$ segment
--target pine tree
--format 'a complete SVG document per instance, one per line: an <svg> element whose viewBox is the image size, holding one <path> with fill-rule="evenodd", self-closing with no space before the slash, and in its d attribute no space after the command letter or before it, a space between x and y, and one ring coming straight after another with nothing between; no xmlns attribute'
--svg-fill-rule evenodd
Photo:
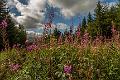
<svg viewBox="0 0 120 80"><path fill-rule="evenodd" d="M82 26L81 31L81 35L83 35L85 30L87 27L86 17L84 17L82 21Z"/></svg>
<svg viewBox="0 0 120 80"><path fill-rule="evenodd" d="M16 32L17 33L16 36L15 41L16 39L16 43L23 45L25 44L26 38L26 30L25 30L23 25L19 25Z"/></svg>
<svg viewBox="0 0 120 80"><path fill-rule="evenodd" d="M93 22L93 19L91 13L89 11L87 22L89 23Z"/></svg>
<svg viewBox="0 0 120 80"><path fill-rule="evenodd" d="M109 9L107 4L103 4L99 1L97 4L97 6L95 10L95 25L97 29L97 34L101 35L107 38L111 38L111 34L112 36L111 32L111 28L110 30L111 26L111 19L109 17Z"/></svg>
<svg viewBox="0 0 120 80"><path fill-rule="evenodd" d="M120 31L120 0L118 0L117 9L117 13L116 22L116 26L119 31Z"/></svg>
<svg viewBox="0 0 120 80"><path fill-rule="evenodd" d="M84 17L82 21L82 28L84 28L85 30L86 26L87 22L86 23L86 18Z"/></svg>
<svg viewBox="0 0 120 80"><path fill-rule="evenodd" d="M101 34L101 32L102 30L101 31L102 24L101 20L102 22L102 12L103 14L102 7L100 0L97 4L97 6L95 10L95 23L99 34Z"/></svg>
<svg viewBox="0 0 120 80"><path fill-rule="evenodd" d="M93 40L97 35L97 29L95 25L95 22L90 12L89 13L87 17L87 26L88 24L87 30L90 35L92 38Z"/></svg>
<svg viewBox="0 0 120 80"><path fill-rule="evenodd" d="M61 33L57 28L55 28L53 33L56 39L58 39Z"/></svg>

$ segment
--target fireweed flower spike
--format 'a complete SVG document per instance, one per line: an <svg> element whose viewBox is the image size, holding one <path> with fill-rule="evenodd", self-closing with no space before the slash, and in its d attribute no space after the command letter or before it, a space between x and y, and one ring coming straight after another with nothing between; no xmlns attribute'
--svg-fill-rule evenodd
<svg viewBox="0 0 120 80"><path fill-rule="evenodd" d="M4 45L5 50L9 48L9 40L7 39L7 35L6 28L8 25L6 19L5 19L1 21L0 24L0 28L2 31L1 30L1 34L3 41L3 45L4 43L3 47Z"/></svg>
<svg viewBox="0 0 120 80"><path fill-rule="evenodd" d="M72 65L70 64L65 64L64 67L64 71L65 75L69 77L68 80L72 80L72 74L71 76L72 70Z"/></svg>
<svg viewBox="0 0 120 80"><path fill-rule="evenodd" d="M10 65L9 66L11 71L17 71L20 67L22 65L16 64L12 64Z"/></svg>
<svg viewBox="0 0 120 80"><path fill-rule="evenodd" d="M34 44L31 45L27 47L27 51L31 51L29 52L34 51L38 50L38 46Z"/></svg>
<svg viewBox="0 0 120 80"><path fill-rule="evenodd" d="M4 28L3 29L7 27L8 24L7 24L6 20L3 20L0 24L0 28Z"/></svg>
<svg viewBox="0 0 120 80"><path fill-rule="evenodd" d="M89 34L86 30L83 36L81 41L81 45L84 47L88 47L87 46L89 42Z"/></svg>
<svg viewBox="0 0 120 80"><path fill-rule="evenodd" d="M80 33L80 29L79 25L75 34L76 35L76 39L74 40L76 44L77 43L81 40L80 39L81 31Z"/></svg>
<svg viewBox="0 0 120 80"><path fill-rule="evenodd" d="M20 44L15 44L14 43L13 48L18 49L16 48L20 48Z"/></svg>
<svg viewBox="0 0 120 80"><path fill-rule="evenodd" d="M66 38L67 39L66 42L68 44L73 43L73 38L72 34L69 33Z"/></svg>
<svg viewBox="0 0 120 80"><path fill-rule="evenodd" d="M70 65L64 65L64 73L69 74L72 72L72 66Z"/></svg>

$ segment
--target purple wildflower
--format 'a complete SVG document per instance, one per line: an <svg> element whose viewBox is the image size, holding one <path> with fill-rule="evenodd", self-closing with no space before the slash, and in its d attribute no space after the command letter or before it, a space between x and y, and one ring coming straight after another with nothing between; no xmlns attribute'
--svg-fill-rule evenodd
<svg viewBox="0 0 120 80"><path fill-rule="evenodd" d="M20 67L20 65L18 64L12 64L10 65L9 66L11 71L17 71Z"/></svg>
<svg viewBox="0 0 120 80"><path fill-rule="evenodd" d="M7 24L6 20L3 20L0 25L0 28L6 28L8 24Z"/></svg>
<svg viewBox="0 0 120 80"><path fill-rule="evenodd" d="M70 65L65 65L64 68L64 73L69 74L72 72L72 66Z"/></svg>
<svg viewBox="0 0 120 80"><path fill-rule="evenodd" d="M19 48L20 44L15 44L14 43L13 48Z"/></svg>
<svg viewBox="0 0 120 80"><path fill-rule="evenodd" d="M65 40L65 44L66 43L68 44L73 43L73 38L71 34L70 33L66 36Z"/></svg>
<svg viewBox="0 0 120 80"><path fill-rule="evenodd" d="M80 36L80 32L78 31L76 33L78 39Z"/></svg>
<svg viewBox="0 0 120 80"><path fill-rule="evenodd" d="M88 45L89 41L89 32L88 34L86 30L82 38L81 43L82 46L85 47Z"/></svg>
<svg viewBox="0 0 120 80"><path fill-rule="evenodd" d="M33 51L38 50L38 46L34 44L31 45L27 47L27 51L31 51L29 52Z"/></svg>

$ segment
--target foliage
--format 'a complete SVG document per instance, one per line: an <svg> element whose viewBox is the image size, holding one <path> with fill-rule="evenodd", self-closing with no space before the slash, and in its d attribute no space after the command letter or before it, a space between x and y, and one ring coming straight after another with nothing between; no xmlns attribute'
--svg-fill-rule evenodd
<svg viewBox="0 0 120 80"><path fill-rule="evenodd" d="M26 33L24 29L23 29L21 25L19 28L19 30L15 25L15 24L13 20L9 14L9 10L10 9L6 8L6 4L7 4L5 0L1 0L0 3L1 3L0 8L0 25L2 21L2 20L6 19L8 21L6 21L8 25L6 29L6 35L7 33L6 37L8 38L8 43L10 46L11 47L15 44L19 43L19 44L23 45L25 43L26 39ZM0 28L0 50L4 48L4 46L2 38L3 35L1 34L2 30Z"/></svg>
<svg viewBox="0 0 120 80"><path fill-rule="evenodd" d="M79 26L75 34L71 34L67 29L62 36L61 32L56 28L55 28L54 32L49 34L49 29L47 33L47 28L44 32L44 36L40 37L41 41L36 42L30 45L27 45L27 41L25 44L26 37L26 34L24 29L22 25L18 27L16 27L10 16L7 13L8 17L8 23L7 32L10 45L10 46L14 46L12 49L0 52L0 80L69 80L98 80L120 80L120 46L119 21L119 8L120 10L119 3L117 7L112 6L109 10L107 5L101 4L101 2L98 2L95 12L94 18L92 16L89 12L87 20L84 16L84 18L82 24L82 30ZM18 43L26 46L24 48L16 45L13 45ZM0 39L0 47L2 46L3 48L3 43L1 37ZM4 18L0 14L1 20ZM0 33L0 37L2 36ZM5 12L4 15L6 15ZM81 34L82 31L82 36Z"/></svg>
<svg viewBox="0 0 120 80"><path fill-rule="evenodd" d="M103 80L119 80L120 78L119 76L120 72L120 48L118 48L116 44L107 44L106 42L106 45L102 45L101 47L94 48L96 47L91 46L84 48L76 47L68 45L62 45L57 47L53 47L48 49L44 49L36 51L28 52L26 50L22 49L14 49L10 51L5 52L1 52L0 61L1 62L0 67L1 65L0 70L2 70L0 73L0 79L3 80L48 80L49 78L53 80L66 80L68 76L64 73L64 66L68 63L70 63L72 67L72 72L69 74L71 74L73 79L76 80L87 80L89 79L94 80L98 79ZM12 71L10 67L8 66L11 64L19 64L20 66L17 71Z"/></svg>

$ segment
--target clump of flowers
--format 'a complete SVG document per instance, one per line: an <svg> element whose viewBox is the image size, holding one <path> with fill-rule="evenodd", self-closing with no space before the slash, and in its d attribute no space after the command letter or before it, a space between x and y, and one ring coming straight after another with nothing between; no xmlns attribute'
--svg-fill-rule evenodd
<svg viewBox="0 0 120 80"><path fill-rule="evenodd" d="M10 64L9 66L11 71L17 71L21 66L22 65L16 64Z"/></svg>
<svg viewBox="0 0 120 80"><path fill-rule="evenodd" d="M64 73L69 74L72 72L72 66L70 65L64 65Z"/></svg>
<svg viewBox="0 0 120 80"><path fill-rule="evenodd" d="M0 28L6 28L8 24L7 24L6 20L3 20L0 25Z"/></svg>
<svg viewBox="0 0 120 80"><path fill-rule="evenodd" d="M5 20L7 19L5 19L1 21L0 24L0 29L2 30L1 33L3 41L3 44L5 45L3 45L5 49L8 49L9 47L9 42L6 30L6 28L8 25L7 21Z"/></svg>
<svg viewBox="0 0 120 80"><path fill-rule="evenodd" d="M73 38L72 34L68 33L66 36L65 41L65 43L69 44L73 43Z"/></svg>
<svg viewBox="0 0 120 80"><path fill-rule="evenodd" d="M68 64L65 64L64 67L64 72L67 77L68 75L68 80L72 80L72 73L71 75L72 71L72 66L69 62Z"/></svg>
<svg viewBox="0 0 120 80"><path fill-rule="evenodd" d="M14 48L16 49L19 48L20 44L14 44L13 47Z"/></svg>
<svg viewBox="0 0 120 80"><path fill-rule="evenodd" d="M27 51L31 51L29 52L34 51L38 50L38 46L34 44L27 46Z"/></svg>
<svg viewBox="0 0 120 80"><path fill-rule="evenodd" d="M81 43L82 46L85 47L88 45L89 41L89 34L86 30L82 38Z"/></svg>
<svg viewBox="0 0 120 80"><path fill-rule="evenodd" d="M78 26L77 31L75 33L76 38L74 39L75 43L81 42L80 41L80 37L81 33L80 30L80 26Z"/></svg>

